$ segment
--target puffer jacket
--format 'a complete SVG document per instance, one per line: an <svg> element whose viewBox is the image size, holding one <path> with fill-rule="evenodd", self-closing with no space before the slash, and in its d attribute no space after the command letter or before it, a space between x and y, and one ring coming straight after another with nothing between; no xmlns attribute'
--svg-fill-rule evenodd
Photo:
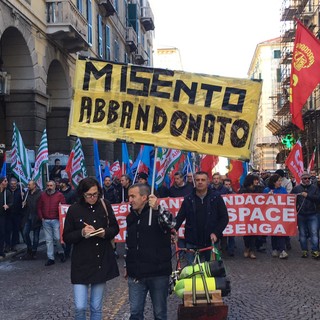
<svg viewBox="0 0 320 320"><path fill-rule="evenodd" d="M47 219L51 220L55 219L59 219L59 203L64 204L66 203L65 196L64 198L63 194L58 191L50 195L45 191L43 191L38 202L37 209L39 218L42 220L43 219Z"/></svg>

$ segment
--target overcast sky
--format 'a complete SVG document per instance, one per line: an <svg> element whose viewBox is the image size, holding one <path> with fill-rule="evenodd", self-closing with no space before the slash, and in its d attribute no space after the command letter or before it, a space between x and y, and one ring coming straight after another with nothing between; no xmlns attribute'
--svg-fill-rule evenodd
<svg viewBox="0 0 320 320"><path fill-rule="evenodd" d="M247 73L257 44L280 36L280 9L282 0L230 0L226 1L210 0L149 0L154 15L155 29L155 48L168 47L177 47L180 51L184 71L239 78L247 78Z"/></svg>

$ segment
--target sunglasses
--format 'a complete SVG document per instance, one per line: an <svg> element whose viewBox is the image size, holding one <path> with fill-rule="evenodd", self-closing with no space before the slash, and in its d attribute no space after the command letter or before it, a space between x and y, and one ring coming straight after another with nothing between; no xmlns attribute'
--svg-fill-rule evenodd
<svg viewBox="0 0 320 320"><path fill-rule="evenodd" d="M306 177L308 178L302 178L302 180L310 180L310 177Z"/></svg>

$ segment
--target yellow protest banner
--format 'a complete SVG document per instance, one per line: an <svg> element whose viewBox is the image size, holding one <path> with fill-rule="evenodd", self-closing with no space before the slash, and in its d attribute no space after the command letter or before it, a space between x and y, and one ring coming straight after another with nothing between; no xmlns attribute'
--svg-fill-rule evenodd
<svg viewBox="0 0 320 320"><path fill-rule="evenodd" d="M193 151L204 154L210 154L245 160L249 159L251 138L257 114L262 86L262 82L250 80L230 78L132 65L119 64L103 61L80 58L77 62L74 83L74 94L69 123L69 135L112 141L119 139L129 142L137 142L175 149Z"/></svg>

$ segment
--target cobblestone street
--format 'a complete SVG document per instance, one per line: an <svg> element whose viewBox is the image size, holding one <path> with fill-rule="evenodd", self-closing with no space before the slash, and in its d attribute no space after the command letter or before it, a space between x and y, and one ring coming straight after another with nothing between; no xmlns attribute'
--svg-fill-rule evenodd
<svg viewBox="0 0 320 320"><path fill-rule="evenodd" d="M235 257L225 257L225 263L231 283L231 294L224 300L229 308L228 319L263 320L268 319L273 320L286 319L290 320L301 319L320 319L319 288L320 274L319 269L320 261L300 258L299 244L296 238L292 239L292 249L289 253L289 260L281 260L270 256L270 242L268 238L268 248L266 253L257 253L257 260L243 259L242 252L243 246L241 238L236 238L237 247ZM57 260L55 265L48 267L43 266L46 260L45 249L43 244L36 261L25 261L19 260L19 255L5 261L0 262L0 285L1 289L0 308L0 320L26 320L73 319L73 306L72 287L70 281L70 259L65 264ZM118 245L121 256L118 261L121 276L107 283L107 289L104 310L104 319L129 319L128 293L126 281L123 277L123 245ZM169 310L169 320L177 319L177 309L180 299L173 295L168 298ZM151 306L149 301L146 307L145 320L153 319Z"/></svg>

